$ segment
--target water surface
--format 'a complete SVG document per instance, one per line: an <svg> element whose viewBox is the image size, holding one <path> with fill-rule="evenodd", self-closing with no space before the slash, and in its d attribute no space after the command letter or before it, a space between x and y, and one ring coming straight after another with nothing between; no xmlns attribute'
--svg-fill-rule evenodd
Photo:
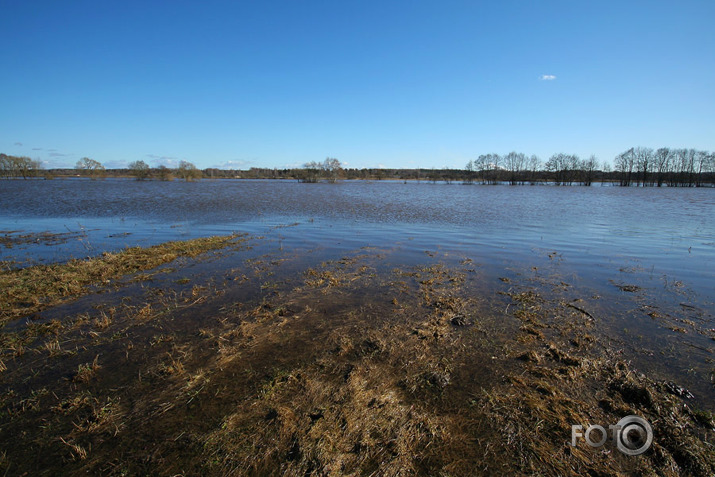
<svg viewBox="0 0 715 477"><path fill-rule="evenodd" d="M715 376L715 274L715 193L713 189L523 186L492 186L386 181L347 181L335 184L305 184L287 181L216 180L200 182L68 179L47 181L0 180L0 237L30 237L0 246L0 259L27 263L62 261L136 245L150 245L170 240L242 232L265 236L278 249L306 255L307 262L338 258L343 254L367 246L391 251L384 267L421 264L430 256L456 263L468 258L494 292L508 280L526 281L588 311L597 319L600 332L640 368L675 378L703 396L712 395L711 376ZM30 235L45 232L62 235L53 240Z"/></svg>

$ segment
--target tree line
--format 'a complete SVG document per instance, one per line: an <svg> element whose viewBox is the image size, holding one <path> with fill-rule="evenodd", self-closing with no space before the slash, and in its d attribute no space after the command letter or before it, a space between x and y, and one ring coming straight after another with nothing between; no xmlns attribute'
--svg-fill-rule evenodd
<svg viewBox="0 0 715 477"><path fill-rule="evenodd" d="M21 177L25 179L38 176L42 169L42 165L41 161L32 159L24 156L13 156L4 154L0 154L0 177L8 178L13 177Z"/></svg>
<svg viewBox="0 0 715 477"><path fill-rule="evenodd" d="M715 154L711 152L688 149L680 149L660 148L656 150L645 147L634 147L620 154L615 159L615 168L619 175L620 185L625 186L656 186L660 187L665 184L672 187L680 186L690 187L714 184L715 166Z"/></svg>
<svg viewBox="0 0 715 477"><path fill-rule="evenodd" d="M513 185L534 184L577 185L589 186L595 182L608 182L622 186L692 187L715 186L715 153L692 149L633 147L617 155L612 166L607 162L602 163L593 155L584 159L575 154L555 153L545 161L536 156L517 152L483 154L468 162L463 169L428 169L344 168L338 159L329 157L322 161L311 161L298 168L251 168L247 170L229 170L214 168L199 169L192 163L182 160L175 169L163 165L152 168L143 160L134 161L122 169L107 169L98 161L85 157L79 160L74 169L55 169L43 172L40 160L0 154L0 178L20 177L25 178L81 175L93 179L108 177L133 177L138 180L171 180L178 178L187 181L212 178L287 179L309 183L322 182L335 182L339 180L376 180L389 179L472 184L509 184Z"/></svg>

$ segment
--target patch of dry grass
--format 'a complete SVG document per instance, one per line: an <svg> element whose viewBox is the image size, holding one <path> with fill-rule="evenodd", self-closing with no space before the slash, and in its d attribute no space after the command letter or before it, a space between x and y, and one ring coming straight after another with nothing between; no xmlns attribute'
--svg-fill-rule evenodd
<svg viewBox="0 0 715 477"><path fill-rule="evenodd" d="M100 256L84 260L72 260L63 264L39 265L20 269L0 271L0 323L34 313L46 308L86 294L91 286L106 286L112 281L125 275L152 269L181 257L193 257L211 250L225 247L237 243L238 235L203 238L184 241L169 242L148 248L134 247L115 253L105 253Z"/></svg>
<svg viewBox="0 0 715 477"><path fill-rule="evenodd" d="M106 305L92 318L88 313L77 326L92 331L66 342L74 327L51 322L32 325L32 335L45 338L27 344L68 358L46 360L55 375L34 375L38 361L23 363L15 355L17 337L6 337L8 374L28 384L0 401L6 412L0 432L28 431L8 454L30 472L35 469L28 443L43 442L54 454L43 461L59 473L195 475L652 475L712 475L715 470L711 413L691 411L682 398L668 393L667 386L640 374L603 348L593 324L598 313L585 304L542 296L513 278L505 295L475 294L477 283L463 269L437 265L378 273L372 255L316 264L277 287L260 287L261 277L254 277L255 292L250 299L213 304L220 291L210 284L184 287L183 291L155 289L130 304ZM638 458L625 457L611 446L593 450L584 443L571 447L571 424L614 424L629 413L645 417L654 427L653 449ZM243 285L243 281L226 280L226 297ZM65 349L77 349L77 355L68 356ZM106 341L96 342L99 330ZM101 351L102 369L95 357Z"/></svg>

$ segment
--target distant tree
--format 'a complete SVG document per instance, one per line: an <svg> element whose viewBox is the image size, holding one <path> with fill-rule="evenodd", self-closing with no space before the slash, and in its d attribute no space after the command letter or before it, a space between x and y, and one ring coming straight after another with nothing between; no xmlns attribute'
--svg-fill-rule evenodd
<svg viewBox="0 0 715 477"><path fill-rule="evenodd" d="M131 162L128 166L131 174L139 181L146 179L149 175L150 171L149 165L142 160Z"/></svg>
<svg viewBox="0 0 715 477"><path fill-rule="evenodd" d="M535 155L531 155L528 161L530 172L530 180L531 184L535 184L537 180L537 173L541 166L541 161L539 157Z"/></svg>
<svg viewBox="0 0 715 477"><path fill-rule="evenodd" d="M472 160L468 161L468 162L465 167L466 175L464 182L466 184L473 184L474 180L475 163L476 162Z"/></svg>
<svg viewBox="0 0 715 477"><path fill-rule="evenodd" d="M195 165L187 161L181 160L176 173L178 177L187 181L192 181L198 179L200 179L202 174L201 171L197 169Z"/></svg>
<svg viewBox="0 0 715 477"><path fill-rule="evenodd" d="M696 151L693 149L675 149L675 177L674 184L682 186L690 186L694 185L694 174Z"/></svg>
<svg viewBox="0 0 715 477"><path fill-rule="evenodd" d="M663 184L670 169L670 165L672 156L670 149L666 147L663 147L656 150L654 154L654 157L657 186L661 188Z"/></svg>
<svg viewBox="0 0 715 477"><path fill-rule="evenodd" d="M303 169L299 173L299 181L307 183L314 183L318 182L320 175L320 165L315 161L311 161L304 164Z"/></svg>
<svg viewBox="0 0 715 477"><path fill-rule="evenodd" d="M87 158L89 157L84 157L78 161L75 167L81 174L89 177L93 179L102 178L105 176L106 172L105 167L99 162L93 159Z"/></svg>
<svg viewBox="0 0 715 477"><path fill-rule="evenodd" d="M164 165L160 165L156 170L158 176L160 180L165 181L169 181L173 179L172 172L172 170Z"/></svg>
<svg viewBox="0 0 715 477"><path fill-rule="evenodd" d="M339 160L337 159L328 157L322 162L311 161L304 164L303 168L297 173L298 179L302 182L311 183L315 183L321 180L326 180L332 183L336 182L340 178L344 177L345 173Z"/></svg>
<svg viewBox="0 0 715 477"><path fill-rule="evenodd" d="M478 170L484 184L497 184L502 166L502 157L498 154L493 153L493 154L480 155L475 162L475 169Z"/></svg>
<svg viewBox="0 0 715 477"><path fill-rule="evenodd" d="M506 168L509 172L509 181L511 185L518 185L521 172L525 167L527 160L526 155L522 153L518 153L513 151L508 154L504 156L504 160Z"/></svg>
<svg viewBox="0 0 715 477"><path fill-rule="evenodd" d="M712 160L712 154L705 151L697 151L695 155L694 165L695 177L695 186L700 188L703 184L703 180L704 176L710 171L710 164Z"/></svg>
<svg viewBox="0 0 715 477"><path fill-rule="evenodd" d="M451 185L452 181L452 177L451 177L449 169L446 167L444 167L443 170L444 171L442 175L443 180L445 181L447 185Z"/></svg>
<svg viewBox="0 0 715 477"><path fill-rule="evenodd" d="M0 176L3 176L7 178L14 177L21 177L24 179L37 176L42 168L42 164L40 160L34 160L25 156L13 156L4 154L0 154Z"/></svg>
<svg viewBox="0 0 715 477"><path fill-rule="evenodd" d="M650 181L650 173L652 172L653 164L653 151L651 148L643 147L638 147L633 150L635 161L635 168L638 173L636 180L637 184L642 184L644 187L653 184Z"/></svg>
<svg viewBox="0 0 715 477"><path fill-rule="evenodd" d="M323 162L320 167L324 177L330 182L333 183L335 182L342 176L343 172L342 166L339 160L335 158L327 157Z"/></svg>
<svg viewBox="0 0 715 477"><path fill-rule="evenodd" d="M7 178L10 178L12 168L11 163L10 156L4 154L0 154L0 176Z"/></svg>
<svg viewBox="0 0 715 477"><path fill-rule="evenodd" d="M568 161L569 155L562 153L556 153L558 154L553 154L545 164L546 169L551 175L555 185L559 185L566 184L567 178Z"/></svg>
<svg viewBox="0 0 715 477"><path fill-rule="evenodd" d="M626 187L630 186L632 181L632 176L635 165L635 159L634 148L630 148L630 149L616 156L614 163L616 171L620 177L620 185Z"/></svg>
<svg viewBox="0 0 715 477"><path fill-rule="evenodd" d="M582 185L586 186L590 186L592 183L596 172L598 168L598 161L595 155L591 155L587 160L582 161L582 176L581 181Z"/></svg>
<svg viewBox="0 0 715 477"><path fill-rule="evenodd" d="M27 179L29 177L34 177L38 175L40 170L41 170L42 164L40 160L34 160L25 156L13 158L15 159L15 175L23 177L23 179Z"/></svg>

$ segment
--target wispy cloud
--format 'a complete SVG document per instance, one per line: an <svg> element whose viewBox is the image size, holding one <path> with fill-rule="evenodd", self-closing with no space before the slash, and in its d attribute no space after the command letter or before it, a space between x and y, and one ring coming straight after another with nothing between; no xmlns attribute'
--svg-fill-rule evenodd
<svg viewBox="0 0 715 477"><path fill-rule="evenodd" d="M104 164L105 167L109 169L120 169L127 168L128 165L126 160L112 160L105 163Z"/></svg>
<svg viewBox="0 0 715 477"><path fill-rule="evenodd" d="M23 145L23 143L21 142L16 142L15 141L14 146L17 146L22 147Z"/></svg>
<svg viewBox="0 0 715 477"><path fill-rule="evenodd" d="M40 148L32 148L33 151L41 151L44 149Z"/></svg>
<svg viewBox="0 0 715 477"><path fill-rule="evenodd" d="M180 161L177 158L169 156L162 156L151 154L147 154L146 157L150 158L152 163L156 166L165 165L163 166L174 168L172 167L177 167Z"/></svg>
<svg viewBox="0 0 715 477"><path fill-rule="evenodd" d="M545 75L541 75L539 78L540 80L545 81L551 81L556 80L556 76L554 75L547 74Z"/></svg>
<svg viewBox="0 0 715 477"><path fill-rule="evenodd" d="M241 169L251 164L251 162L246 160L230 160L218 165L212 166L218 169Z"/></svg>
<svg viewBox="0 0 715 477"><path fill-rule="evenodd" d="M67 154L56 152L50 152L49 155L51 157L64 157L68 156Z"/></svg>

